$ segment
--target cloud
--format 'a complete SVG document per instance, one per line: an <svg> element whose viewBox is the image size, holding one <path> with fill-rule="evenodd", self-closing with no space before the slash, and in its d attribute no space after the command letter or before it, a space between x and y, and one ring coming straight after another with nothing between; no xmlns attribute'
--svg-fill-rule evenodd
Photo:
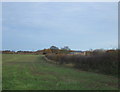
<svg viewBox="0 0 120 92"><path fill-rule="evenodd" d="M75 48L79 49L79 47L84 49L92 47L100 48L101 47L109 47L108 43L113 44L111 43L115 44L114 41L116 40L117 30L117 3L3 3L3 30L4 42L5 49L12 41L12 44L16 44L15 46L11 46L11 48L13 48L17 47L17 43L22 44L22 41L24 44L24 49L26 48L27 49L28 44L25 43L29 41L29 48L34 48L38 49L39 48L43 48L52 44L53 45L57 45L62 46L69 44L74 50ZM22 48L22 45L21 46L17 48ZM34 44L38 45L40 46L34 46L36 45ZM100 45L95 45L98 44Z"/></svg>

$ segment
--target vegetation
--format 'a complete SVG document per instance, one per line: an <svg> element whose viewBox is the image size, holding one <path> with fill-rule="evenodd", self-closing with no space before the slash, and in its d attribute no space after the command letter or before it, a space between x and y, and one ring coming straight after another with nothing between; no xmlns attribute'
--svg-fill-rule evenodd
<svg viewBox="0 0 120 92"><path fill-rule="evenodd" d="M63 48L59 49L59 48L55 46L51 46L50 48L36 51L16 51L18 52L7 50L1 52L4 54L48 54L53 53L54 54L65 53L69 53L71 51L68 46L64 46Z"/></svg>
<svg viewBox="0 0 120 92"><path fill-rule="evenodd" d="M78 55L62 54L50 54L46 55L47 58L53 60L59 64L67 64L69 63L74 65L74 67L84 70L95 72L103 73L104 74L108 74L116 76L118 76L118 52L116 49L115 51L109 52L104 52L104 53L100 51L92 51L94 52L90 54L92 55L85 56L79 55L78 53Z"/></svg>
<svg viewBox="0 0 120 92"><path fill-rule="evenodd" d="M11 54L3 54L3 86L3 90L116 90L118 89L117 86L118 81L116 77L105 75L89 72L78 70L79 69L70 68L58 65L48 62L45 60L43 55L37 55Z"/></svg>

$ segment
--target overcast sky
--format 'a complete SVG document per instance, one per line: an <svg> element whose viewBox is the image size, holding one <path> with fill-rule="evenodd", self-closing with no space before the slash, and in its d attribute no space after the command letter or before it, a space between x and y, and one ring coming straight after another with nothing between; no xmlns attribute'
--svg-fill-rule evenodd
<svg viewBox="0 0 120 92"><path fill-rule="evenodd" d="M104 49L117 48L118 40L118 24L117 26L118 20L117 16L118 17L117 13L118 3L113 2L109 3L87 3L89 2L81 3L83 2L75 3L63 3L53 2L45 3L39 2L35 3L31 2L31 3L27 2L27 3L23 2L19 3L14 3L10 2L12 3L3 3L2 10L3 8L3 13L2 11L3 17L3 33L2 37L3 43L3 50L37 50L41 49L48 48L53 45L54 45L60 48L64 46L68 46L72 49L78 50L99 49Z"/></svg>

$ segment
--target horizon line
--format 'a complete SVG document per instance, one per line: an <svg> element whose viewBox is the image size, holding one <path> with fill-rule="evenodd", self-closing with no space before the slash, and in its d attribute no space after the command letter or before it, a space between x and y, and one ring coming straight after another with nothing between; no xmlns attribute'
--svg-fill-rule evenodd
<svg viewBox="0 0 120 92"><path fill-rule="evenodd" d="M116 50L120 48L96 48L94 49L88 49L84 50L76 49L71 49L69 50L78 51L84 51L97 50L109 50L113 49ZM51 49L49 48L45 48L43 49L30 50L17 50L5 49L0 50L1 51L7 51L5 50L14 51L35 51L47 49ZM59 48L59 50L60 50L60 49Z"/></svg>

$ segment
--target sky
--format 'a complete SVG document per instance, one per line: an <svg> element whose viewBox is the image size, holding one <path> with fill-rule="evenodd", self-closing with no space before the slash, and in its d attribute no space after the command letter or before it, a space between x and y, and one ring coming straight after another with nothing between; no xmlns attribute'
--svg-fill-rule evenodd
<svg viewBox="0 0 120 92"><path fill-rule="evenodd" d="M69 46L71 48L69 49L78 50L101 49L104 49L117 48L118 46L118 3L112 2L102 2L78 2L70 2L72 3L66 2L36 2L4 2L2 5L2 28L3 26L2 33L2 49L5 50L38 50L46 48L48 48L53 45L58 47L60 48L65 46Z"/></svg>
<svg viewBox="0 0 120 92"><path fill-rule="evenodd" d="M2 50L2 2L0 2L0 50ZM0 87L0 89L1 89L1 88Z"/></svg>

